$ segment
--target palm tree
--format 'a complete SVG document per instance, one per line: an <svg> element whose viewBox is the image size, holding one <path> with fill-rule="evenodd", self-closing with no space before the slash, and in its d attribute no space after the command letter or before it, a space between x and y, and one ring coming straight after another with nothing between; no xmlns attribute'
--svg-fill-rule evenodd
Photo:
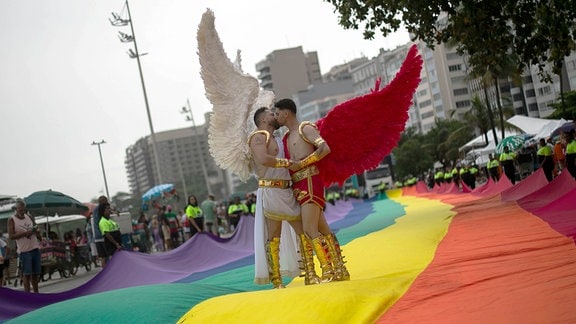
<svg viewBox="0 0 576 324"><path fill-rule="evenodd" d="M469 128L478 129L485 139L485 143L488 144L488 131L490 128L491 123L490 123L488 114L486 112L487 108L479 97L476 94L471 100L472 105L471 109L464 114L464 119L465 125L462 130L462 132L464 128Z"/></svg>

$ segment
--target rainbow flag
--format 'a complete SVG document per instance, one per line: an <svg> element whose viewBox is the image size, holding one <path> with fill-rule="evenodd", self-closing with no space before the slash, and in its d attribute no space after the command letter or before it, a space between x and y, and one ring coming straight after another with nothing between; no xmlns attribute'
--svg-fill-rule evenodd
<svg viewBox="0 0 576 324"><path fill-rule="evenodd" d="M302 278L286 281L287 289L273 290L270 285L258 286L253 284L253 219L244 216L234 236L225 240L206 234L198 235L174 251L152 255L121 251L99 275L81 287L60 294L29 294L4 288L0 289L0 319L12 323L51 322L129 322L148 323L169 322L194 323L440 323L576 323L576 198L576 182L566 171L549 184L539 171L513 186L505 177L496 183L490 181L475 190L444 185L430 190L421 182L412 187L388 191L384 199L368 201L357 200L341 201L326 208L327 219L339 238L351 277L350 281L305 286Z"/></svg>

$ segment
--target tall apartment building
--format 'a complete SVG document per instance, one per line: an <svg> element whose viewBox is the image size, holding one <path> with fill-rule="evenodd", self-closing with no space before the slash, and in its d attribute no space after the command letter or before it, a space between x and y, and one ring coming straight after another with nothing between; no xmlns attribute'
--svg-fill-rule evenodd
<svg viewBox="0 0 576 324"><path fill-rule="evenodd" d="M317 52L311 52L303 53L302 46L292 48L276 50L266 56L266 58L256 64L256 68L260 82L260 86L264 89L274 91L276 98L289 98L294 94L307 89L309 85L322 82L322 77L319 64Z"/></svg>
<svg viewBox="0 0 576 324"><path fill-rule="evenodd" d="M355 96L364 95L374 88L375 82L379 77L381 80L381 87L385 86L395 77L401 66L407 54L410 44L406 44L398 47L392 50L387 50L381 49L377 57L366 61L352 69L351 72L353 79ZM407 127L413 126L420 130L420 115L418 109L413 105L409 111L409 119L407 123ZM421 85L420 93L429 94L428 90L423 92L422 89L427 89L427 87Z"/></svg>
<svg viewBox="0 0 576 324"><path fill-rule="evenodd" d="M466 112L470 110L471 104L472 94L468 86L468 80L465 62L464 58L456 53L456 48L448 47L442 44L438 45L432 50L423 43L419 42L418 46L423 56L424 61L422 81L416 92L416 105L418 113L421 132L425 134L434 127L437 119L449 119L453 118L461 120Z"/></svg>
<svg viewBox="0 0 576 324"><path fill-rule="evenodd" d="M323 117L335 106L349 99L354 97L353 82L351 78L337 80L311 85L306 91L302 91L292 96L298 108L298 112L297 117L303 121L310 121L314 122Z"/></svg>
<svg viewBox="0 0 576 324"><path fill-rule="evenodd" d="M421 77L421 82L416 91L413 107L409 111L409 120L406 127L414 127L420 132L424 134L434 127L437 119L453 118L462 120L464 116L472 107L472 99L475 95L484 100L484 90L479 79L472 78L468 73L466 58L458 54L455 49L442 44L438 45L432 50L421 42L416 42L424 62ZM556 75L552 78L553 83L543 83L537 74L537 66L532 66L522 74L522 85L515 84L510 77L499 80L501 102L510 102L514 107L516 114L521 114L533 117L546 117L552 113L551 103L556 101L560 94L560 77ZM354 79L354 90L357 95L364 94L370 90L376 77L382 77L383 85L387 84L396 74L411 44L405 44L391 51L382 50L377 57L364 63L351 71ZM567 57L561 74L564 91L576 90L576 51ZM496 108L496 90L491 86L487 91L492 109Z"/></svg>
<svg viewBox="0 0 576 324"><path fill-rule="evenodd" d="M575 51L565 58L564 65L560 75L551 75L553 82L543 82L538 74L538 67L533 65L524 70L519 80L514 80L510 77L499 79L499 90L502 105L512 105L515 114L538 118L544 118L550 115L554 110L551 106L552 103L557 102L561 94L561 84L564 92L576 90L576 51ZM472 92L484 101L485 96L483 85L480 79L471 79L469 82L469 87ZM497 97L495 87L492 85L486 89L489 97L489 102L492 108L497 107ZM551 64L545 64L545 69L551 71Z"/></svg>
<svg viewBox="0 0 576 324"><path fill-rule="evenodd" d="M163 183L173 183L181 196L193 194L198 195L199 200L203 198L203 194L210 192L219 198L226 197L230 194L231 190L227 184L225 172L217 167L209 152L207 140L207 124L171 130L155 133L158 150L158 156ZM151 136L145 136L126 149L125 167L131 192L134 196L138 197L158 183L159 178L156 170ZM208 177L209 190L206 187L206 181L204 181L204 168ZM207 113L206 119L210 118Z"/></svg>

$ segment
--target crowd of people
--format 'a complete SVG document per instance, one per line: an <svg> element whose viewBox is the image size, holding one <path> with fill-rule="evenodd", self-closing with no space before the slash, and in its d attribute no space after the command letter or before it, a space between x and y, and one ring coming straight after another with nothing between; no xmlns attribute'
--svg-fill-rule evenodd
<svg viewBox="0 0 576 324"><path fill-rule="evenodd" d="M234 195L232 201L217 202L214 195L208 194L201 203L195 195L190 195L185 206L176 210L169 204L164 205L154 202L155 210L148 216L142 211L133 227L134 233L140 236L138 249L142 252L160 252L169 251L178 247L198 233L205 232L218 237L228 236L237 227L241 217L254 215L255 201L255 194L251 193L241 199L240 195Z"/></svg>
<svg viewBox="0 0 576 324"><path fill-rule="evenodd" d="M442 183L456 183L459 187L461 182L465 183L470 189L474 189L478 181L489 178L496 183L505 175L513 184L531 175L535 170L542 168L549 183L562 172L569 172L572 177L576 179L576 147L575 130L568 132L564 132L555 140L551 138L546 139L542 138L536 143L525 145L516 151L511 151L507 145L501 154L489 154L489 159L481 174L477 165L458 162L454 168L447 167L443 168L437 168L434 173L432 171L425 176L427 185L431 188Z"/></svg>

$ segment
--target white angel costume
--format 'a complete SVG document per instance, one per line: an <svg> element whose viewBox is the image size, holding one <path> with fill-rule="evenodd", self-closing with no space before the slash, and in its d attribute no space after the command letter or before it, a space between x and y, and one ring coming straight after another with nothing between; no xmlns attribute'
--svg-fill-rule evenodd
<svg viewBox="0 0 576 324"><path fill-rule="evenodd" d="M213 106L213 113L210 119L209 134L208 140L210 153L218 166L238 176L239 180L246 181L252 172L252 164L248 142L248 136L257 128L252 120L255 111L261 107L272 107L275 97L273 92L259 89L258 79L242 72L239 53L237 53L236 62L232 63L227 56L214 25L215 15L209 8L203 15L197 31L198 53L206 96ZM255 239L255 284L266 284L270 282L266 255L267 229L264 217L266 212L270 218L276 215L287 215L291 217L301 214L290 188L283 189L275 188L259 188L257 194L254 235ZM298 260L298 245L295 232L287 222L283 222L280 243L280 273L287 277L293 277L300 274ZM266 179L290 179L288 170L283 168L269 168L266 173ZM280 154L284 156L284 150L280 148ZM277 144L282 147L281 139Z"/></svg>
<svg viewBox="0 0 576 324"><path fill-rule="evenodd" d="M254 234L255 258L255 273L254 284L266 284L270 283L265 245L267 241L267 230L265 218L283 221L280 239L280 251L279 255L280 265L280 272L283 277L288 277L292 278L300 275L299 263L298 242L295 232L286 220L297 220L301 219L300 212L300 207L295 199L291 188L279 188L267 185L278 180L290 181L290 176L287 168L275 168L267 167L265 173L265 177L260 179L257 194ZM283 144L280 138L275 137L276 142L278 143L279 151L277 158L284 158L284 153Z"/></svg>

